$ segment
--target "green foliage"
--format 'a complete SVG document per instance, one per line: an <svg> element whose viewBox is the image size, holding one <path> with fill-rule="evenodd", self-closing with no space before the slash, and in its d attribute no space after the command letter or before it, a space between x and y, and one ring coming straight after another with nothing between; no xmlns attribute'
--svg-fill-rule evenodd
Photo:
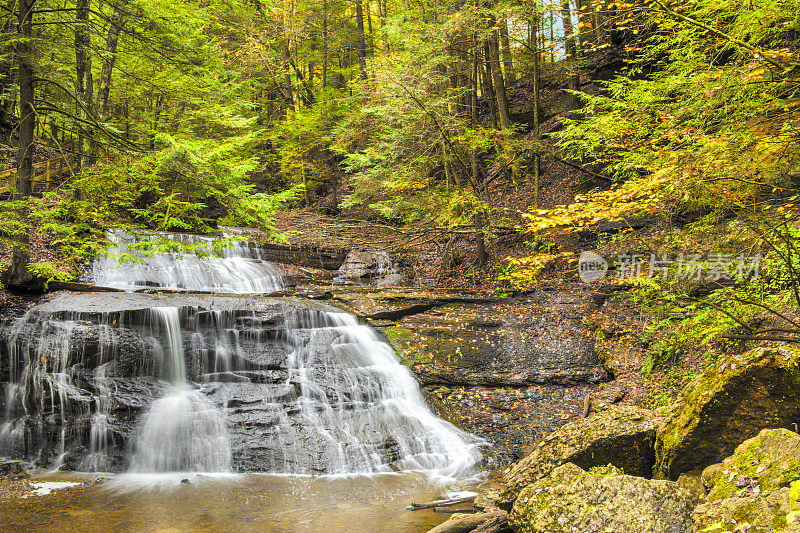
<svg viewBox="0 0 800 533"><path fill-rule="evenodd" d="M497 280L501 283L501 288L498 289L500 295L509 296L529 289L536 284L537 280L544 270L552 266L557 259L567 256L569 254L560 254L542 253L532 256L517 258L510 257L506 258L505 264L498 264Z"/></svg>
<svg viewBox="0 0 800 533"><path fill-rule="evenodd" d="M45 280L44 287L47 288L49 283L54 280L61 281L71 281L74 277L73 273L61 270L54 264L49 262L42 262L40 263L29 263L27 266L29 272L40 278Z"/></svg>

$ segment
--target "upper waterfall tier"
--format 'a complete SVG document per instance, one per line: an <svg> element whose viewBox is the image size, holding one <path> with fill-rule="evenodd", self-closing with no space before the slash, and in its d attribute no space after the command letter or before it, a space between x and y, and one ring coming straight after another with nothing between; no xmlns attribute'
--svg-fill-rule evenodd
<svg viewBox="0 0 800 533"><path fill-rule="evenodd" d="M432 414L409 370L400 363L391 347L353 316L327 306L298 300L210 295L62 294L39 306L4 332L0 351L0 380L6 383L5 423L0 431L0 453L35 459L42 464L85 470L171 471L175 469L313 474L369 473L402 470L427 470L453 475L466 472L478 461L477 440Z"/></svg>
<svg viewBox="0 0 800 533"><path fill-rule="evenodd" d="M283 290L284 286L281 271L271 263L263 260L258 247L252 247L246 242L235 242L220 250L213 250L213 238L195 235L157 232L144 234L137 239L123 232L110 232L109 239L116 244L109 251L109 257L99 257L93 262L89 276L91 283L100 286L132 290L150 287L155 288L176 289L230 293L269 293ZM151 255L131 251L130 247L142 239L152 241L165 239L185 246L188 250ZM122 253L129 254L128 260L121 260Z"/></svg>

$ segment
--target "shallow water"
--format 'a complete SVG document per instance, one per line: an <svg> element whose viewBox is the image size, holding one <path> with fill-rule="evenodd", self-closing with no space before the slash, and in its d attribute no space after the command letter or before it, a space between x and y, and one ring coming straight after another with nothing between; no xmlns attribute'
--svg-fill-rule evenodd
<svg viewBox="0 0 800 533"><path fill-rule="evenodd" d="M83 485L55 491L45 496L0 501L0 529L7 531L80 531L84 532L137 531L221 532L228 531L279 533L306 532L338 533L423 532L447 519L448 515L425 510L412 512L405 509L411 502L431 501L452 490L476 489L478 482L443 485L420 473L385 474L370 476L338 477L317 477L269 475L207 476L173 474L158 476L108 476L103 483L94 483L97 475L57 473L34 476L31 482L80 481ZM181 484L180 479L188 477L192 482Z"/></svg>

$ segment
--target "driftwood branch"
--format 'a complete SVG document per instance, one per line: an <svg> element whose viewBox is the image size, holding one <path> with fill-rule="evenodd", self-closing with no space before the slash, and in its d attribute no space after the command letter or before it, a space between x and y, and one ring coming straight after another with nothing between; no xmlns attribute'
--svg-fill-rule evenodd
<svg viewBox="0 0 800 533"><path fill-rule="evenodd" d="M482 533L493 533L503 531L507 524L507 514L504 510L479 514L457 520L450 520L428 531L428 533L472 533L479 531Z"/></svg>
<svg viewBox="0 0 800 533"><path fill-rule="evenodd" d="M474 501L475 495L465 497L436 500L431 502L419 504L417 503L412 503L406 509L413 511L425 509L434 509L437 507L450 506Z"/></svg>

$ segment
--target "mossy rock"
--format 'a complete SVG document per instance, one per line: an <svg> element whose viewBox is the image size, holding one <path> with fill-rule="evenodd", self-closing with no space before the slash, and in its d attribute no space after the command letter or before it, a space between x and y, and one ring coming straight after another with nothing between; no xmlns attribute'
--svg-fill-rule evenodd
<svg viewBox="0 0 800 533"><path fill-rule="evenodd" d="M618 406L566 425L539 441L534 450L525 458L511 467L504 475L505 487L498 501L502 508L510 509L522 490L526 487L550 474L555 468L566 463L572 463L584 469L611 464L634 476L651 477L654 463L654 442L659 419L650 411L628 406Z"/></svg>
<svg viewBox="0 0 800 533"><path fill-rule="evenodd" d="M616 533L688 533L691 529L691 513L697 502L696 496L680 488L676 483L662 480L651 480L622 474L620 470L614 467L593 468L588 472L571 463L567 463L558 467L548 475L523 490L516 501L509 516L509 523L516 533L571 533L577 531L612 531Z"/></svg>
<svg viewBox="0 0 800 533"><path fill-rule="evenodd" d="M789 486L790 482L800 479L800 435L784 428L774 430L763 430L757 436L746 441L737 447L733 455L727 458L719 465L714 465L703 472L703 480L709 490L708 500L713 501L730 497L743 489L748 492L757 487L759 492L770 491Z"/></svg>
<svg viewBox="0 0 800 533"><path fill-rule="evenodd" d="M787 349L758 348L740 356L727 356L709 367L704 374L685 389L658 434L656 442L656 478L676 479L682 473L702 469L730 455L741 442L757 435L764 428L792 428L800 419L800 373L797 366L797 356L794 351Z"/></svg>
<svg viewBox="0 0 800 533"><path fill-rule="evenodd" d="M711 465L703 473L703 480L709 490L705 503L696 509L693 518L697 530L720 531L737 531L748 525L755 531L800 531L800 521L794 519L800 505L796 500L800 493L800 435L784 429L762 430L756 437L746 441L736 448L735 453L720 464Z"/></svg>

